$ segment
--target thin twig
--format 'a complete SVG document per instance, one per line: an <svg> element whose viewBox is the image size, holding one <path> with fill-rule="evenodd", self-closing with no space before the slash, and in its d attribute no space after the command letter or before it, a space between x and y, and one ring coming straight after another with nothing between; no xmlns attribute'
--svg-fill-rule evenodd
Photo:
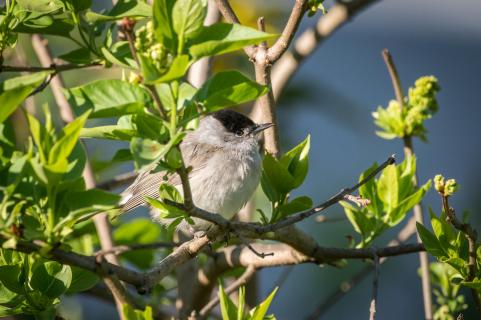
<svg viewBox="0 0 481 320"><path fill-rule="evenodd" d="M273 63L277 61L284 53L288 48L296 32L304 14L306 12L307 4L308 0L296 0L294 5L291 11L288 21L285 26L280 36L268 51L267 56L270 62Z"/></svg>
<svg viewBox="0 0 481 320"><path fill-rule="evenodd" d="M373 254L374 273L373 277L372 290L372 296L370 306L370 315L369 320L375 320L376 316L377 301L378 293L379 270L379 258L375 252Z"/></svg>
<svg viewBox="0 0 481 320"><path fill-rule="evenodd" d="M280 229L292 225L326 209L342 200L346 194L351 194L361 186L373 178L387 166L393 164L395 161L394 156L391 156L377 168L374 170L361 181L357 183L353 186L342 190L328 200L309 210L292 215L277 222L270 224L264 225L253 223L231 222L225 219L220 214L213 214L195 207L188 211L191 215L214 223L222 227L229 229L229 228L238 230L243 235L245 231L257 234L262 234Z"/></svg>
<svg viewBox="0 0 481 320"><path fill-rule="evenodd" d="M246 284L252 277L256 273L256 268L250 265L246 269L242 275L235 281L230 284L226 289L225 287L225 294L229 295L234 292L240 287ZM213 308L219 303L220 299L218 295L210 301L199 311L199 315L201 319L206 317Z"/></svg>
<svg viewBox="0 0 481 320"><path fill-rule="evenodd" d="M51 71L55 71L56 73L66 71L86 68L93 67L97 67L103 64L95 62L88 64L56 64L54 63L49 66L44 67L44 66L40 67L34 66L0 66L0 73L3 72L34 72Z"/></svg>
<svg viewBox="0 0 481 320"><path fill-rule="evenodd" d="M427 252L420 252L419 254L421 273L425 319L428 320L432 319L433 313L432 291L431 287L429 269L429 262ZM382 52L383 58L389 72L391 79L393 88L398 102L403 109L404 105L404 96L398 72L390 53L386 48ZM406 157L412 157L414 153L413 145L411 136L407 135L403 137L404 147L404 152ZM418 223L424 225L424 216L421 202L418 202L413 208L414 215ZM414 188L418 188L418 183L417 173L416 171L413 181ZM417 239L418 243L422 243L418 234Z"/></svg>
<svg viewBox="0 0 481 320"><path fill-rule="evenodd" d="M366 266L355 274L348 280L343 282L336 291L331 294L325 299L323 299L306 319L307 320L314 320L322 318L327 312L334 305L343 297L366 278L372 271L372 266ZM412 217L405 226L398 234L395 239L390 241L387 246L394 246L399 245L405 242L415 234L416 234L416 221L415 217ZM388 258L384 257L379 261L382 265Z"/></svg>
<svg viewBox="0 0 481 320"><path fill-rule="evenodd" d="M240 24L240 22L238 18L234 12L228 0L215 0L218 8L220 12L227 22L235 24ZM252 46L245 47L244 50L248 57L251 59L253 58L256 50L256 46L252 45Z"/></svg>
<svg viewBox="0 0 481 320"><path fill-rule="evenodd" d="M295 40L291 50L287 51L278 61L273 67L272 72L272 87L274 96L276 101L289 81L297 71L304 60L313 54L322 42L340 28L349 22L352 17L371 4L379 0L355 0L353 1L339 1L330 8L327 14L319 18L315 26L307 29L300 34Z"/></svg>

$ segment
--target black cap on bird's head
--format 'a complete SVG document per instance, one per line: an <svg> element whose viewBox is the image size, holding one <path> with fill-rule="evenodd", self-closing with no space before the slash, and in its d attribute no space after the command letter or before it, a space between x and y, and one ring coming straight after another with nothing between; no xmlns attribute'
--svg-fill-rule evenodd
<svg viewBox="0 0 481 320"><path fill-rule="evenodd" d="M255 135L272 126L273 124L269 123L263 124L258 124L254 123L251 119L244 115L232 110L224 109L213 113L212 116L216 119L223 125L226 130L239 136L250 135Z"/></svg>

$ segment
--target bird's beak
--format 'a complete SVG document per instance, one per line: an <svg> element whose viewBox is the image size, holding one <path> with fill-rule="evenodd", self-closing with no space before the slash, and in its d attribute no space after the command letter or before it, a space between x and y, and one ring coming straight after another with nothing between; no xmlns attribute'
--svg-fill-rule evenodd
<svg viewBox="0 0 481 320"><path fill-rule="evenodd" d="M255 127L252 131L251 134L255 135L265 130L266 129L271 127L275 125L272 123L266 123L264 124L260 124Z"/></svg>

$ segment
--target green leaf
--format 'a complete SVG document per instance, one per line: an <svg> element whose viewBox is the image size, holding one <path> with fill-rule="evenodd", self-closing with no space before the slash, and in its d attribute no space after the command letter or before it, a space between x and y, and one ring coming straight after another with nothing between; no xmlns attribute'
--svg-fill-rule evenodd
<svg viewBox="0 0 481 320"><path fill-rule="evenodd" d="M422 225L421 224L417 222L416 225L419 236L420 237L423 244L428 252L434 256L438 258L446 257L446 253L443 249L438 239Z"/></svg>
<svg viewBox="0 0 481 320"><path fill-rule="evenodd" d="M159 240L162 231L160 225L151 221L150 219L142 218L138 218L122 224L114 231L114 238L116 242L121 245L136 244L142 244L151 243ZM127 252L122 254L121 256L126 259L137 267L144 270L150 268L155 261L154 256L155 251L151 250L137 250L134 252Z"/></svg>
<svg viewBox="0 0 481 320"><path fill-rule="evenodd" d="M178 208L165 203L153 198L147 197L146 196L146 200L152 207L156 208L159 213L159 217L163 219L167 219L183 217L187 214L182 210Z"/></svg>
<svg viewBox="0 0 481 320"><path fill-rule="evenodd" d="M276 159L270 154L266 154L263 160L263 174L262 178L266 181L263 182L266 184L268 183L270 187L274 188L277 192L277 194L285 194L289 193L294 185L295 180L285 167Z"/></svg>
<svg viewBox="0 0 481 320"><path fill-rule="evenodd" d="M305 140L282 156L280 161L284 167L288 168L288 170L294 178L294 182L293 189L299 187L303 182L307 174L308 170L308 157L310 146L310 135L308 135Z"/></svg>
<svg viewBox="0 0 481 320"><path fill-rule="evenodd" d="M289 201L289 203L279 206L279 210L281 214L281 217L283 217L299 212L307 210L311 208L313 204L312 199L306 196L301 196Z"/></svg>
<svg viewBox="0 0 481 320"><path fill-rule="evenodd" d="M379 199L376 186L376 183L374 179L371 179L364 184L359 187L359 192L363 199L368 199L371 201L367 208L374 213L377 217L381 217L383 213L383 202ZM360 181L364 180L369 174L375 170L379 166L375 163L360 175L359 180Z"/></svg>
<svg viewBox="0 0 481 320"><path fill-rule="evenodd" d="M398 180L396 166L394 165L388 165L383 171L381 175L377 184L378 193L379 197L383 202L388 211L390 211L398 205Z"/></svg>
<svg viewBox="0 0 481 320"><path fill-rule="evenodd" d="M253 320L263 320L266 315L267 312L272 301L278 290L277 286L268 297L262 302L252 311L251 310L252 315L250 319Z"/></svg>
<svg viewBox="0 0 481 320"><path fill-rule="evenodd" d="M18 0L16 1L19 7L27 11L43 13L44 14L53 12L63 8L64 6L61 0Z"/></svg>
<svg viewBox="0 0 481 320"><path fill-rule="evenodd" d="M223 320L227 320L236 319L237 317L238 312L237 308L225 292L223 287L219 284L219 295L220 303L222 318Z"/></svg>
<svg viewBox="0 0 481 320"><path fill-rule="evenodd" d="M140 56L141 67L144 78L145 83L150 84L169 82L183 77L186 73L191 63L190 59L188 55L181 55L175 57L166 73L161 74L144 56Z"/></svg>
<svg viewBox="0 0 481 320"><path fill-rule="evenodd" d="M115 140L130 141L137 134L136 130L123 128L117 125L107 125L109 126L104 126L88 128L82 128L80 133L80 137L85 138L89 138L106 139Z"/></svg>
<svg viewBox="0 0 481 320"><path fill-rule="evenodd" d="M63 54L58 57L59 58L70 63L77 64L88 64L92 62L92 58L90 52L90 50L86 48L79 48L74 50L67 53Z"/></svg>
<svg viewBox="0 0 481 320"><path fill-rule="evenodd" d="M38 86L44 82L47 77L51 72L41 72L28 75L8 79L0 84L0 123L5 121L8 117Z"/></svg>
<svg viewBox="0 0 481 320"><path fill-rule="evenodd" d="M30 282L32 288L41 292L46 296L50 298L56 298L63 294L67 290L71 283L72 279L72 272L70 266L60 264L54 261L50 261L39 264L34 270Z"/></svg>
<svg viewBox="0 0 481 320"><path fill-rule="evenodd" d="M115 65L121 66L121 67L133 69L137 68L137 65L135 61L132 56L128 42L129 41L120 41L113 44L108 50L106 47L102 47L101 50L103 55L106 60Z"/></svg>
<svg viewBox="0 0 481 320"><path fill-rule="evenodd" d="M87 270L77 267L71 267L72 275L72 280L70 285L66 293L70 294L75 293L82 292L88 290L96 285L100 280L98 275Z"/></svg>
<svg viewBox="0 0 481 320"><path fill-rule="evenodd" d="M419 203L431 186L431 180L430 180L422 186L414 193L400 202L395 208L388 212L389 218L389 226L396 226L399 222L403 220L408 211L418 203Z"/></svg>
<svg viewBox="0 0 481 320"><path fill-rule="evenodd" d="M161 144L156 141L150 139L132 138L130 145L130 149L136 163L139 168L140 168L151 163L155 160L158 159L168 151L168 148L164 145Z"/></svg>
<svg viewBox="0 0 481 320"><path fill-rule="evenodd" d="M2 265L0 268L0 282L10 291L19 294L25 294L24 288L22 283L19 279L21 271L21 265Z"/></svg>
<svg viewBox="0 0 481 320"><path fill-rule="evenodd" d="M238 302L237 307L238 305L237 316L237 320L243 320L244 318L245 299L245 288L244 286L240 286L238 292Z"/></svg>
<svg viewBox="0 0 481 320"><path fill-rule="evenodd" d="M368 217L365 209L360 209L353 206L349 203L345 201L339 201L340 204L344 209L346 216L352 225L355 231L362 236L362 241L360 246L364 246L368 244L372 237L376 227L374 219Z"/></svg>
<svg viewBox="0 0 481 320"><path fill-rule="evenodd" d="M183 42L195 36L202 27L207 11L206 5L208 4L203 0L177 0L173 7L172 16L172 25L174 30L177 34L179 41L179 46L183 46ZM179 53L182 53L182 50L178 50Z"/></svg>
<svg viewBox="0 0 481 320"><path fill-rule="evenodd" d="M216 74L207 81L197 92L193 99L198 102L209 112L235 105L240 104L254 100L268 92L268 88L252 81L241 73L234 71L224 71Z"/></svg>
<svg viewBox="0 0 481 320"><path fill-rule="evenodd" d="M189 44L189 53L196 59L200 59L201 57L218 55L238 50L244 47L262 42L278 36L274 34L270 34L251 28L237 24L218 23L213 25L202 28L199 34L195 36Z"/></svg>
<svg viewBox="0 0 481 320"><path fill-rule="evenodd" d="M110 21L119 20L125 17L136 18L141 18L150 17L152 14L151 8L148 4L143 1L135 0L119 0L116 4L110 11L105 14L101 14L91 11L86 12L85 17L86 21L92 23L105 22Z"/></svg>
<svg viewBox="0 0 481 320"><path fill-rule="evenodd" d="M79 114L83 113L87 110L94 109L90 117L94 118L113 117L140 112L144 111L144 107L148 106L152 104L152 100L148 92L143 87L120 80L99 80L79 87L68 89L66 92L67 97L73 108L75 113Z"/></svg>
<svg viewBox="0 0 481 320"><path fill-rule="evenodd" d="M139 310L135 309L131 306L129 304L125 304L123 305L122 306L122 319L129 320L153 320L152 308L150 306L146 306L144 311Z"/></svg>
<svg viewBox="0 0 481 320"><path fill-rule="evenodd" d="M82 129L91 111L87 111L87 112L80 116L70 123L65 126L62 131L63 135L53 146L49 153L48 158L48 164L54 165L65 161L72 152L78 141L81 129Z"/></svg>
<svg viewBox="0 0 481 320"><path fill-rule="evenodd" d="M175 32L173 26L172 16L173 8L175 4L176 0L154 0L153 7L153 22L155 31L155 35L158 42L169 48L171 52L176 52L177 46Z"/></svg>

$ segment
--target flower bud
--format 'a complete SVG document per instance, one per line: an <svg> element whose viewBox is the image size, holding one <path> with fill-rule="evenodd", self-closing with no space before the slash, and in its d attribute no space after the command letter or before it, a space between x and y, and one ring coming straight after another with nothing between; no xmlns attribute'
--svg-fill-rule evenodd
<svg viewBox="0 0 481 320"><path fill-rule="evenodd" d="M444 188L444 195L446 196L450 196L452 195L458 190L459 186L456 181L455 179L450 179L446 181Z"/></svg>
<svg viewBox="0 0 481 320"><path fill-rule="evenodd" d="M439 174L434 177L434 182L435 190L442 194L444 193L444 189L445 185L444 178L442 175Z"/></svg>

